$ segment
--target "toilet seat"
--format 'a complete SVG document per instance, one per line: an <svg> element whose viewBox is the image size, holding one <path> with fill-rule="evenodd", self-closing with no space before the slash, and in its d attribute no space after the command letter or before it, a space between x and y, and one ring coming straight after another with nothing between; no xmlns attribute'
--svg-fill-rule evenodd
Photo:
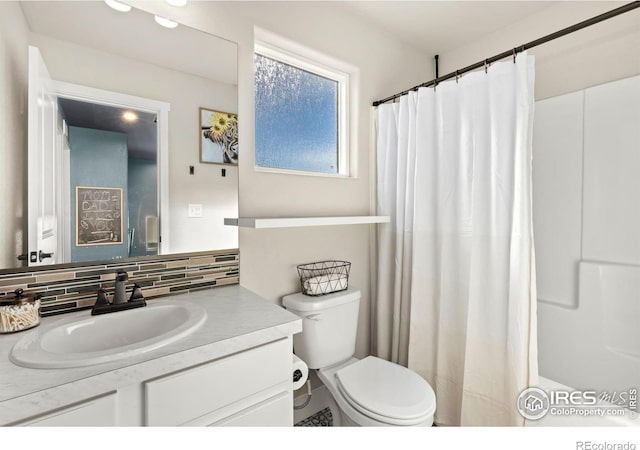
<svg viewBox="0 0 640 450"><path fill-rule="evenodd" d="M435 395L430 385L416 373L397 364L392 363L373 356L370 356L339 369L335 374L335 378L338 389L344 398L351 406L362 414L378 421L392 425L413 425L423 422L425 418L434 415L436 404Z"/></svg>

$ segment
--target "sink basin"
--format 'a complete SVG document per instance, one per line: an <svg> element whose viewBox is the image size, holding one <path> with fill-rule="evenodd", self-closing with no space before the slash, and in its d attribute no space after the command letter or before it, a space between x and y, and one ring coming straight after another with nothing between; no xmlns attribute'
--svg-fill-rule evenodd
<svg viewBox="0 0 640 450"><path fill-rule="evenodd" d="M18 365L31 368L60 368L79 367L120 360L154 350L179 340L193 332L205 322L207 317L206 311L198 305L183 301L161 303L137 309L81 318L74 317L45 325L33 330L14 345L10 354L11 361Z"/></svg>

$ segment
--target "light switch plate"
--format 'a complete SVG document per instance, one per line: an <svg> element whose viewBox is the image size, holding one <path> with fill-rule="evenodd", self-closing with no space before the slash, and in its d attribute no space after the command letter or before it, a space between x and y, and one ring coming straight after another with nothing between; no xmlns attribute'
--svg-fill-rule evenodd
<svg viewBox="0 0 640 450"><path fill-rule="evenodd" d="M202 204L188 204L188 217L191 218L201 218L203 215L203 208Z"/></svg>

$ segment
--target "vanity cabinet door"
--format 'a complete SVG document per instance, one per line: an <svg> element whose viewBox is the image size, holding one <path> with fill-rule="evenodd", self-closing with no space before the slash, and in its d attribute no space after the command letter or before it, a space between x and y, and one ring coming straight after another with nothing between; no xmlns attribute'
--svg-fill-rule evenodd
<svg viewBox="0 0 640 450"><path fill-rule="evenodd" d="M289 340L283 339L169 375L144 382L146 426L204 425L210 424L228 417L259 403L287 389L290 396L291 374L291 348Z"/></svg>
<svg viewBox="0 0 640 450"><path fill-rule="evenodd" d="M116 393L112 393L71 405L67 407L60 409L21 421L15 424L17 426L39 426L48 427L71 426L116 426Z"/></svg>
<svg viewBox="0 0 640 450"><path fill-rule="evenodd" d="M236 427L277 426L291 426L293 421L293 397L291 392L283 392L279 394L231 416L208 426L232 426Z"/></svg>

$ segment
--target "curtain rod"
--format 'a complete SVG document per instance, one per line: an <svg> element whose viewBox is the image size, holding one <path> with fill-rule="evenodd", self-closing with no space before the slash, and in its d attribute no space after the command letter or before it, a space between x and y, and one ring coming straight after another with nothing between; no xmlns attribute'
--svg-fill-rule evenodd
<svg viewBox="0 0 640 450"><path fill-rule="evenodd" d="M457 77L467 72L487 66L502 59L516 54L574 32L630 11L640 7L640 1L635 1L581 22L553 33L481 61L440 77L436 74L436 78L432 80L418 85L414 87L381 100L373 102L374 107L402 96L412 91L416 91L422 87L428 87L449 79Z"/></svg>

